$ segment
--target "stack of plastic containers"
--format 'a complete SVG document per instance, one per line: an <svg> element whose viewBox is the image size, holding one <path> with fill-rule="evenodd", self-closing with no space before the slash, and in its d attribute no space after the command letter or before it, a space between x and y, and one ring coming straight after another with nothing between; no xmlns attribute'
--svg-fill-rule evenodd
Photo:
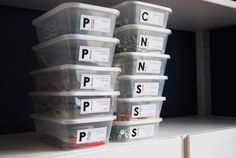
<svg viewBox="0 0 236 158"><path fill-rule="evenodd" d="M111 68L115 47L119 42L117 38L112 38L116 21L116 17L120 14L118 10L101 7L78 3L64 3L55 8L34 20L33 24L36 28L38 37L40 44L33 47L38 59L40 70L31 72L37 92L31 93L34 102L35 114L31 115L35 122L36 128L41 136L42 140L48 143L65 148L75 148L96 146L105 144L109 139L112 123L116 116L113 116L113 108L116 102L116 98L119 94L119 91L114 91L115 85L120 68Z"/></svg>
<svg viewBox="0 0 236 158"><path fill-rule="evenodd" d="M171 30L165 29L169 15L173 11L169 8L136 1L128 1L117 5L113 8L120 10L121 15L117 20L118 27L115 31L114 36L120 40L120 44L116 48L116 53L114 59L113 66L121 68L122 72L118 79L116 88L120 91L120 98L117 99L117 106L115 114L117 115L117 119L113 124L111 135L111 139L117 141L127 141L155 137L157 134L159 124L162 120L160 116L163 101L165 101L165 97L161 97L164 87L165 80L167 80L167 76L164 76L167 60L171 57L165 54L165 51L168 35L171 34Z"/></svg>

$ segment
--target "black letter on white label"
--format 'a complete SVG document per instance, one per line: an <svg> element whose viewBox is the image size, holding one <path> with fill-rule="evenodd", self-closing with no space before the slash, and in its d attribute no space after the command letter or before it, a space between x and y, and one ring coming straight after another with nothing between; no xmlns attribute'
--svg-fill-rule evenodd
<svg viewBox="0 0 236 158"><path fill-rule="evenodd" d="M142 37L141 40L141 46L144 46L142 45L147 46L147 40L149 39L145 38Z"/></svg>
<svg viewBox="0 0 236 158"><path fill-rule="evenodd" d="M81 132L79 136L79 141L82 141L82 138L86 136L86 133L85 132Z"/></svg>
<svg viewBox="0 0 236 158"><path fill-rule="evenodd" d="M86 111L86 108L90 106L89 102L84 102L83 112L84 111Z"/></svg>
<svg viewBox="0 0 236 158"><path fill-rule="evenodd" d="M132 135L130 136L135 137L137 134L137 129L135 127L132 131Z"/></svg>
<svg viewBox="0 0 236 158"><path fill-rule="evenodd" d="M144 71L145 66L145 62L139 62L138 64L138 68L139 72L140 70Z"/></svg>
<svg viewBox="0 0 236 158"><path fill-rule="evenodd" d="M135 107L134 111L134 113L135 111L134 116L138 116L139 114L139 107Z"/></svg>
<svg viewBox="0 0 236 158"><path fill-rule="evenodd" d="M89 50L85 49L82 49L82 60L85 56L86 55L89 53Z"/></svg>
<svg viewBox="0 0 236 158"><path fill-rule="evenodd" d="M135 92L139 94L139 92L140 94L142 90L141 89L142 85L137 85L137 89L139 89Z"/></svg>
<svg viewBox="0 0 236 158"><path fill-rule="evenodd" d="M142 17L143 20L146 21L149 19L147 18L145 18L145 16L146 14L148 18L148 13L147 12L143 12Z"/></svg>
<svg viewBox="0 0 236 158"><path fill-rule="evenodd" d="M84 87L86 87L86 83L90 82L90 78L88 77L84 77L84 85L83 83Z"/></svg>
<svg viewBox="0 0 236 158"><path fill-rule="evenodd" d="M86 24L90 23L90 19L86 18L84 18L83 21L83 26L85 29Z"/></svg>

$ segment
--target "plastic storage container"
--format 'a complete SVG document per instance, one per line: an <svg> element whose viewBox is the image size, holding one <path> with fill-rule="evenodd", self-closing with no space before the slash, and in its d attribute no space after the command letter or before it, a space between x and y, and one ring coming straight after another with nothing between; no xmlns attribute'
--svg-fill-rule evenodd
<svg viewBox="0 0 236 158"><path fill-rule="evenodd" d="M165 52L168 36L170 33L171 35L171 30L160 28L149 26L134 24L130 24L132 25L125 25L120 27L115 30L114 36L120 40L120 44L117 45L116 50L117 53L122 52L137 52L142 51L140 52L156 51L160 51L164 53Z"/></svg>
<svg viewBox="0 0 236 158"><path fill-rule="evenodd" d="M34 104L35 112L40 114L50 116L50 117L61 118L65 119L66 118L78 118L91 117L102 116L113 115L113 107L115 107L117 95L119 95L119 92L115 92L113 91L109 92L105 92L89 91L91 92L83 91L77 91L71 92L68 91L64 92L42 92L30 93L33 99Z"/></svg>
<svg viewBox="0 0 236 158"><path fill-rule="evenodd" d="M113 35L115 25L117 16L120 14L118 10L80 3L74 2L67 2L69 3L64 3L58 6L39 17L32 21L32 23L36 28L37 34L40 43L51 38L64 34L84 34L98 36L108 37L112 37Z"/></svg>
<svg viewBox="0 0 236 158"><path fill-rule="evenodd" d="M116 112L117 120L120 121L126 121L138 119L154 119L160 117L160 113L162 108L163 101L167 100L166 99L165 97L145 97L143 98L121 98L117 99L117 108Z"/></svg>
<svg viewBox="0 0 236 158"><path fill-rule="evenodd" d="M80 90L89 91L93 90L104 91L112 91L114 90L117 77L119 71L120 72L120 68L102 67L98 67L78 65L60 65L62 66L58 66L34 71L31 72L31 76L32 74L36 90L37 91L53 92L58 91L76 91Z"/></svg>
<svg viewBox="0 0 236 158"><path fill-rule="evenodd" d="M145 97L143 96L150 97L154 97L161 96L164 88L165 80L169 79L166 77L168 76L162 76L144 75L123 75L118 77L118 81L116 87L120 92L120 97L124 98L137 97Z"/></svg>
<svg viewBox="0 0 236 158"><path fill-rule="evenodd" d="M167 25L168 20L169 16L172 12L173 11L169 8L152 4L138 1L127 1L112 7L119 10L121 14L121 16L117 18L117 25L138 24L142 24L154 26L159 27L166 27Z"/></svg>
<svg viewBox="0 0 236 158"><path fill-rule="evenodd" d="M47 143L60 147L67 149L70 148L75 148L90 147L102 145L107 143L109 139L112 124L113 120L117 117L113 116L101 117L96 117L80 119L55 119L47 117L43 117L37 114L30 115L34 120L37 132L40 134L41 140Z"/></svg>
<svg viewBox="0 0 236 158"><path fill-rule="evenodd" d="M160 118L156 119L147 119L131 121L114 121L111 133L111 140L118 141L127 141L143 139L156 137L158 133L158 131L159 123L163 120Z"/></svg>
<svg viewBox="0 0 236 158"><path fill-rule="evenodd" d="M164 75L166 67L167 61L171 57L168 55L162 54L158 54L158 52L147 53L139 52L125 52L123 53L119 53L115 55L113 65L115 67L120 67L122 72L122 74L133 75Z"/></svg>
<svg viewBox="0 0 236 158"><path fill-rule="evenodd" d="M33 47L33 49L36 53L38 59L39 67L41 68L50 67L58 65L69 64L79 64L83 65L102 66L111 66L113 59L115 47L119 42L119 40L114 38L101 37L95 36L97 37L86 35L69 34L65 35L60 36L40 44Z"/></svg>

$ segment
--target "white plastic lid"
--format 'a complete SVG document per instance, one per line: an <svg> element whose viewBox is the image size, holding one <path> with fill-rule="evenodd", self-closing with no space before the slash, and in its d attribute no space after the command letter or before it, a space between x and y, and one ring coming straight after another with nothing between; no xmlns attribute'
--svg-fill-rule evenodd
<svg viewBox="0 0 236 158"><path fill-rule="evenodd" d="M62 92L32 92L28 94L31 96L116 96L120 95L120 92L118 91L108 91L104 92L94 91L64 91Z"/></svg>
<svg viewBox="0 0 236 158"><path fill-rule="evenodd" d="M98 11L108 13L113 14L117 16L121 15L120 14L120 12L118 10L114 9L92 5L86 4L75 2L67 2L69 3L64 3L58 6L44 14L40 16L32 21L32 24L35 25L41 21L45 19L62 10L70 8L86 9Z"/></svg>
<svg viewBox="0 0 236 158"><path fill-rule="evenodd" d="M154 101L164 101L167 99L164 97L145 97L141 98L117 98L117 102L139 102Z"/></svg>
<svg viewBox="0 0 236 158"><path fill-rule="evenodd" d="M119 27L115 29L115 33L123 32L124 31L133 29L146 30L146 31L159 32L164 33L169 35L170 33L171 35L171 30L157 27L149 26L145 25L133 24L129 24L131 25L126 25Z"/></svg>
<svg viewBox="0 0 236 158"><path fill-rule="evenodd" d="M122 75L118 77L118 80L151 80L149 79L158 80L167 80L168 78L167 76L163 76L151 75Z"/></svg>
<svg viewBox="0 0 236 158"><path fill-rule="evenodd" d="M57 71L68 70L79 70L94 71L98 71L115 72L121 72L121 69L120 68L110 67L102 67L92 66L76 65L70 64L67 64L63 65L47 68L42 69L30 72L31 75L33 75L41 73Z"/></svg>
<svg viewBox="0 0 236 158"><path fill-rule="evenodd" d="M147 52L149 53L143 52L123 52L121 53L115 54L115 57L122 57L131 56L135 56L150 57L157 57L166 59L170 59L170 55L166 54L161 54L157 52Z"/></svg>
<svg viewBox="0 0 236 158"><path fill-rule="evenodd" d="M118 44L119 42L120 41L116 38L112 38L96 36L85 35L75 34L64 34L66 35L62 35L47 41L39 44L35 46L34 45L32 49L35 50L43 48L60 42L68 40L78 40L93 41L102 42L113 43Z"/></svg>
<svg viewBox="0 0 236 158"><path fill-rule="evenodd" d="M114 121L113 124L115 126L125 126L138 125L145 124L158 123L162 121L162 118L158 118L156 119L144 119L140 120L142 119L138 120L124 121Z"/></svg>
<svg viewBox="0 0 236 158"><path fill-rule="evenodd" d="M108 121L112 121L116 119L116 116L108 116L92 117L84 118L68 119L61 119L53 118L45 116L38 114L34 114L30 115L31 118L44 121L51 122L59 124L66 124L64 125L71 124L79 124L90 123L101 122Z"/></svg>
<svg viewBox="0 0 236 158"><path fill-rule="evenodd" d="M172 9L167 7L157 5L143 2L137 1L128 1L121 3L113 7L113 8L118 9L121 7L125 6L129 4L134 4L141 5L147 7L155 8L164 10L169 12L172 13Z"/></svg>

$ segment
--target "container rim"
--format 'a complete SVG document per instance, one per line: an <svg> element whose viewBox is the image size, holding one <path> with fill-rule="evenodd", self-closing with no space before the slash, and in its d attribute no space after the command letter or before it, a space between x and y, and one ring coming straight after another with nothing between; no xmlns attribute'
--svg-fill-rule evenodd
<svg viewBox="0 0 236 158"><path fill-rule="evenodd" d="M85 70L98 71L115 72L121 72L121 69L116 67L102 67L92 66L78 65L68 64L64 64L66 65L61 65L53 67L45 68L33 71L30 72L31 75L39 74L41 73L57 71L68 70Z"/></svg>
<svg viewBox="0 0 236 158"><path fill-rule="evenodd" d="M76 8L89 9L98 11L103 12L114 14L117 18L120 14L120 12L118 10L104 7L92 5L82 3L74 2L66 2L68 3L63 3L59 5L47 12L37 18L32 21L32 24L35 25L45 19L60 11L64 9L71 8Z"/></svg>
<svg viewBox="0 0 236 158"><path fill-rule="evenodd" d="M30 117L37 120L45 121L54 123L67 125L70 124L79 124L90 123L101 122L108 121L112 121L116 119L116 116L108 116L92 117L84 118L68 119L59 119L46 116L34 113L35 114L31 114Z"/></svg>
<svg viewBox="0 0 236 158"><path fill-rule="evenodd" d="M117 102L138 102L153 101L164 101L167 99L164 97L146 97L142 98L117 98Z"/></svg>
<svg viewBox="0 0 236 158"><path fill-rule="evenodd" d="M162 120L162 118L159 118L155 119L147 119L137 120L123 121L113 121L113 125L116 126L123 126L138 125L143 124L156 123L160 123Z"/></svg>
<svg viewBox="0 0 236 158"><path fill-rule="evenodd" d="M166 80L169 78L166 76L152 75L122 75L118 77L118 80L140 80L138 79L146 80L150 79L157 80Z"/></svg>
<svg viewBox="0 0 236 158"><path fill-rule="evenodd" d="M101 91L102 92L98 91L63 91L61 92L32 92L28 94L31 96L116 96L120 95L120 92L118 91L103 91L105 92Z"/></svg>
<svg viewBox="0 0 236 158"><path fill-rule="evenodd" d="M142 25L138 24L128 24L130 25L126 25L116 28L115 30L115 34L121 32L128 30L135 29L145 30L155 32L159 32L163 33L168 34L168 35L172 33L173 32L169 29L162 28L151 26Z"/></svg>
<svg viewBox="0 0 236 158"><path fill-rule="evenodd" d="M123 2L117 5L113 6L113 8L117 9L121 7L125 6L129 4L136 4L148 7L160 9L167 11L171 13L173 12L171 8L166 7L162 6L149 3L138 1L125 1L127 2Z"/></svg>
<svg viewBox="0 0 236 158"><path fill-rule="evenodd" d="M64 34L66 35L62 35L49 40L34 46L32 48L34 51L40 49L45 48L43 47L47 47L60 42L68 40L80 40L93 41L104 42L117 44L119 43L119 39L115 38L104 37L96 36L85 35L77 34Z"/></svg>
<svg viewBox="0 0 236 158"><path fill-rule="evenodd" d="M118 53L113 56L118 57L133 56L137 56L152 57L158 57L168 59L170 59L170 55L166 54L161 54L157 51L155 52L146 52L148 53L144 52L146 53L142 52L124 52Z"/></svg>

